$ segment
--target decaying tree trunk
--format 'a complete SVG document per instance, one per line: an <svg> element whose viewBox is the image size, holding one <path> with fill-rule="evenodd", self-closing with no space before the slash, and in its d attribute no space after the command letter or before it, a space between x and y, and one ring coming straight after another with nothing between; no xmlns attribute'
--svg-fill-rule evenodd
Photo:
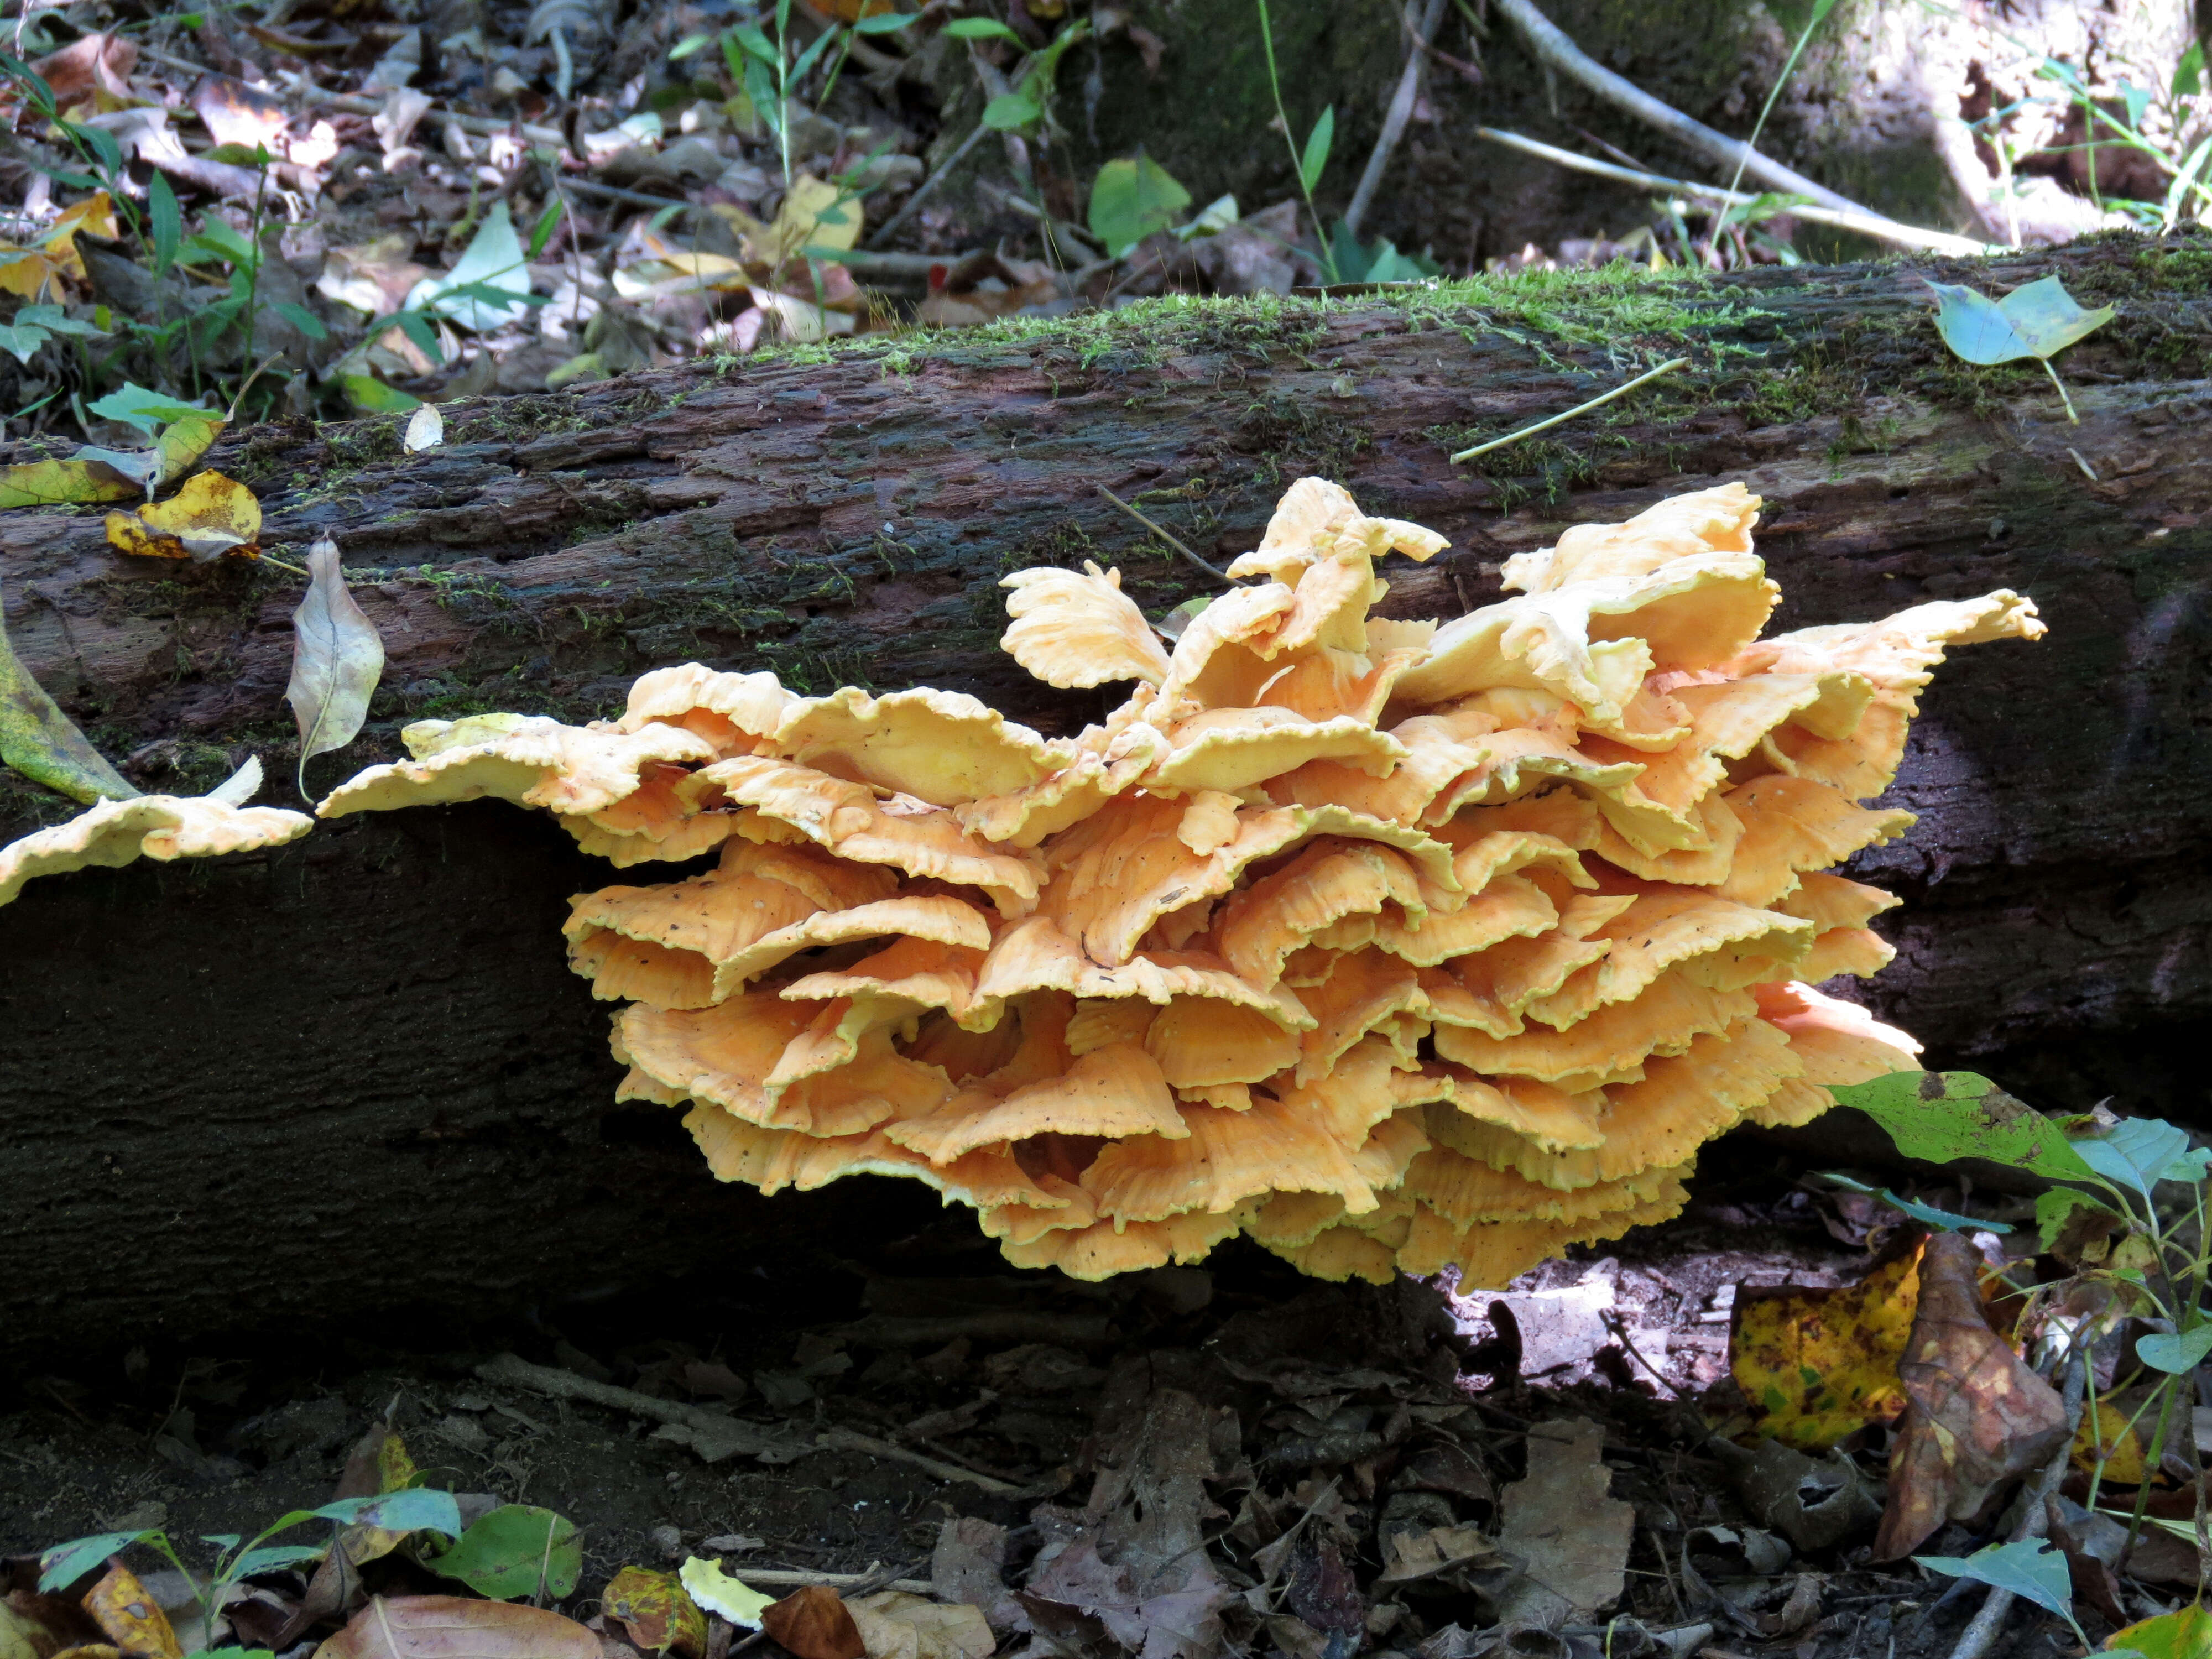
<svg viewBox="0 0 2212 1659"><path fill-rule="evenodd" d="M1884 927L1903 951L1871 1000L1932 1045L2065 1104L2154 1085L2212 1005L2212 618L2210 250L2123 240L1978 267L1845 266L1658 283L1597 276L1399 298L1158 309L1039 329L701 367L546 397L449 407L443 448L404 457L393 418L234 434L212 460L263 494L272 547L332 532L391 654L370 731L317 781L394 754L399 722L499 707L582 719L611 711L637 672L678 660L775 669L801 690L929 684L972 691L1048 730L1072 729L1100 705L1038 687L996 651L1002 573L1040 562L1112 562L1154 611L1211 586L1097 493L1112 488L1214 560L1252 544L1280 488L1309 471L1342 479L1368 507L1437 526L1455 547L1429 567L1391 571L1397 615L1452 615L1495 597L1498 562L1577 521L1620 518L1665 494L1741 477L1768 501L1759 545L1788 596L1778 627L1849 619L2005 586L2038 599L2051 637L1964 651L1940 676L1893 799L1922 814L1914 835L1862 864L1909 901ZM481 804L342 821L270 856L42 880L0 917L0 1145L5 1145L3 1340L136 1337L416 1304L464 1313L715 1262L858 1213L921 1214L890 1191L761 1200L711 1184L665 1113L614 1108L605 1014L562 963L562 899L608 877L540 817ZM288 775L290 580L264 567L181 568L113 554L95 514L0 516L0 591L25 662L147 787L204 787L249 746ZM2039 370L1966 368L1936 343L1920 272L1999 290L2057 268L2079 298L2119 313L2063 364L2082 420L2069 426ZM1634 398L1455 470L1447 451L1553 413L1677 352L1692 365ZM10 783L0 835L58 811Z"/></svg>

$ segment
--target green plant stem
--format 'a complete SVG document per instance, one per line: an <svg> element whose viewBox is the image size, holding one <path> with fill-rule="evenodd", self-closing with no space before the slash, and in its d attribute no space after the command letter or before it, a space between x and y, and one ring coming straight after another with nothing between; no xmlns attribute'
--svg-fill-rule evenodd
<svg viewBox="0 0 2212 1659"><path fill-rule="evenodd" d="M1277 65L1272 41L1272 22L1267 0L1255 0L1261 28L1262 44L1270 88L1279 122L1291 160L1293 176L1297 179L1314 229L1322 266L1331 286L1342 281L1329 239L1323 233L1321 217L1304 176L1304 161L1283 102Z"/></svg>
<svg viewBox="0 0 2212 1659"><path fill-rule="evenodd" d="M1746 152L1740 155L1727 188L1732 192L1738 189L1750 151L1755 149L1767 119L1790 77L1810 39L1833 5L1833 0L1816 0L1812 11L1761 108L1750 136L1746 141Z"/></svg>
<svg viewBox="0 0 2212 1659"><path fill-rule="evenodd" d="M1160 538L1190 563L1216 580L1226 583L1231 580L1225 573L1210 565L1185 544L1130 503L1123 500L1102 483L1097 486L1098 492L1141 525Z"/></svg>
<svg viewBox="0 0 2212 1659"><path fill-rule="evenodd" d="M1689 364L1688 357L1678 357L1659 365L1632 380L1567 410L1506 435L1452 454L1449 459L1453 465L1461 464L1491 451L1539 434L1603 405L1665 374Z"/></svg>
<svg viewBox="0 0 2212 1659"><path fill-rule="evenodd" d="M2039 361L2059 394L2070 423L2079 425L2079 418L2064 384L2057 374L2054 368L2048 359L2039 357Z"/></svg>

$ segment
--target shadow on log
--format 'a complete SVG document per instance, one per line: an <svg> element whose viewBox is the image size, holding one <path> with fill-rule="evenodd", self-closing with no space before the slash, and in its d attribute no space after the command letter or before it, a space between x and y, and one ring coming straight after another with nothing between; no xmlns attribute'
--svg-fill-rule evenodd
<svg viewBox="0 0 2212 1659"><path fill-rule="evenodd" d="M1758 544L1787 595L1776 629L1853 619L2006 586L2037 599L2051 638L1965 651L1940 674L1891 800L1922 815L1916 831L1856 868L1908 900L1883 926L1902 954L1868 996L1948 1062L1975 1064L2055 1106L2153 1089L2212 1005L2212 241L2115 239L2032 258L1756 271L1723 280L1607 274L1488 281L1385 299L1156 306L1114 316L705 365L548 397L449 405L444 448L403 457L392 418L234 434L212 459L263 495L272 546L332 533L391 655L370 728L319 780L396 753L399 723L497 708L586 719L613 710L635 673L672 661L775 669L798 690L931 684L974 692L1048 730L1072 730L1101 705L1036 685L997 652L1003 572L1040 562L1116 562L1155 615L1204 581L1095 493L1105 484L1221 561L1253 544L1280 489L1308 471L1341 479L1369 507L1439 528L1455 547L1431 566L1393 570L1392 614L1452 616L1496 597L1499 562L1578 521L1619 520L1664 495L1740 477L1768 501ZM546 823L490 805L340 824L261 859L41 881L0 915L0 1105L11 1182L0 1328L25 1340L358 1313L411 1303L458 1310L611 1285L853 1216L922 1214L876 1182L763 1201L709 1182L667 1116L614 1109L604 1015L562 963L562 899L608 879ZM147 787L204 788L250 746L287 776L289 580L271 569L126 560L104 546L97 514L0 517L0 590L25 662ZM2051 270L2118 317L2065 359L2082 423L2069 426L2039 370L1969 368L1939 348L1920 274L2001 290ZM1604 411L1454 470L1447 453L1555 412L1678 353L1693 367ZM63 810L24 786L0 782L0 834Z"/></svg>

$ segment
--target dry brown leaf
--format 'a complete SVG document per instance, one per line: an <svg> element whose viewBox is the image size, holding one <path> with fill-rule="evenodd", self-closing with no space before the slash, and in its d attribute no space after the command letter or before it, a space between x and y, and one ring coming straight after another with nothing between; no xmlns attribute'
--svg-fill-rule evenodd
<svg viewBox="0 0 2212 1659"><path fill-rule="evenodd" d="M1875 1560L1894 1560L1910 1553L1947 1521L1972 1518L2008 1481L2044 1465L2067 1438L2066 1413L2056 1390L2028 1368L1987 1323L1978 1291L1981 1256L1966 1238L1947 1232L1931 1236L1923 1250L1918 1305L1899 1373L1909 1401L1891 1455L1888 1502L1874 1547Z"/></svg>
<svg viewBox="0 0 2212 1659"><path fill-rule="evenodd" d="M836 1590L825 1585L806 1585L768 1607L762 1614L762 1629L799 1659L860 1659L869 1651L853 1613Z"/></svg>
<svg viewBox="0 0 2212 1659"><path fill-rule="evenodd" d="M1528 1475L1503 1489L1498 1546L1522 1561L1523 1572L1582 1612L1592 1611L1617 1599L1625 1589L1626 1559L1635 1522L1634 1507L1609 1496L1611 1474L1601 1458L1604 1429L1587 1419L1571 1419L1539 1425L1528 1435Z"/></svg>
<svg viewBox="0 0 2212 1659"><path fill-rule="evenodd" d="M583 1626L556 1613L526 1606L453 1596L373 1597L344 1628L321 1645L317 1659L602 1659L600 1639Z"/></svg>

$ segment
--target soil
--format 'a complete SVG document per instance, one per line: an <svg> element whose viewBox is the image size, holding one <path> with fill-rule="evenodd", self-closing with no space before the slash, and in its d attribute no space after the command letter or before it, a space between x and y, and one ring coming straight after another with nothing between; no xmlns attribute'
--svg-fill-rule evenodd
<svg viewBox="0 0 2212 1659"><path fill-rule="evenodd" d="M1705 1443L1701 1416L1727 1408L1728 1307L1740 1285L1846 1283L1869 1259L1845 1218L1796 1189L1774 1149L1742 1143L1718 1149L1684 1218L1537 1270L1502 1298L1405 1279L1390 1287L1322 1285L1241 1244L1207 1262L1091 1285L1008 1269L955 1218L805 1249L777 1263L732 1264L649 1297L570 1303L468 1328L380 1327L309 1349L281 1341L130 1353L120 1365L80 1371L63 1355L18 1379L0 1405L0 1558L103 1529L162 1525L178 1538L251 1530L281 1511L328 1500L365 1429L396 1427L428 1483L554 1508L583 1528L585 1580L564 1610L585 1618L608 1577L627 1563L668 1568L692 1553L721 1554L728 1569L890 1570L926 1580L942 1522L970 1516L1013 1528L1015 1579L1033 1508L1081 1504L1113 1425L1171 1387L1232 1406L1261 1492L1340 1481L1363 1528L1352 1570L1365 1585L1378 1565L1372 1518L1412 1500L1389 1433L1301 1437L1285 1429L1294 1402L1353 1428L1387 1426L1359 1392L1448 1384L1476 1408L1475 1474L1437 1512L1458 1524L1495 1526L1494 1494L1520 1474L1530 1426L1577 1415L1603 1425L1614 1495L1638 1508L1624 1611L1656 1632L1720 1617L1706 1652L1837 1659L1946 1653L1978 1597L1938 1598L1921 1573L1868 1568L1864 1538L1722 1586L1741 1616L1717 1613L1680 1566L1718 1547L1697 1528L1751 1524ZM708 1467L635 1417L483 1380L475 1368L498 1352L687 1400L683 1382L744 1389L733 1410L807 1434L836 1425L889 1438L1019 1486L1021 1497L995 1495L894 1460L830 1450L774 1467L740 1459ZM1437 1594L1369 1614L1370 1650L1451 1653L1450 1626L1486 1623L1479 1599ZM1251 1385L1286 1364L1338 1371L1346 1389L1318 1404ZM2016 1614L2007 1653L2060 1652L2059 1626ZM1771 1641L1760 1632L1807 1574L1819 1609ZM1929 1547L1964 1552L1983 1540L1954 1526ZM1879 1437L1860 1460L1879 1479Z"/></svg>

